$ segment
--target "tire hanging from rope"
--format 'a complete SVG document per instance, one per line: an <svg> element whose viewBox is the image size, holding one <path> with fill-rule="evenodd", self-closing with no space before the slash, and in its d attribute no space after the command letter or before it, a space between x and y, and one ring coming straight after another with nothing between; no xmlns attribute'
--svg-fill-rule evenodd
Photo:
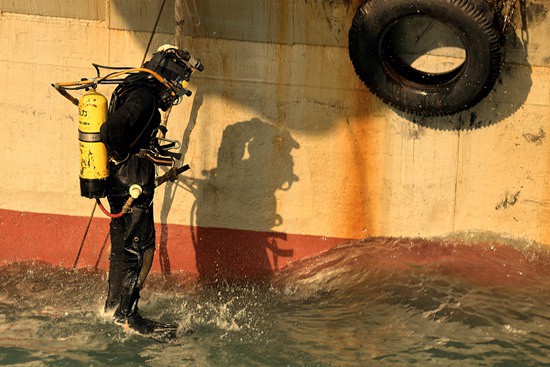
<svg viewBox="0 0 550 367"><path fill-rule="evenodd" d="M477 104L491 91L499 76L502 59L503 31L508 21L493 4L485 0L367 0L356 12L349 33L349 55L357 75L372 93L388 104L403 112L426 116L449 115L465 110ZM464 61L454 69L441 72L423 71L414 67L405 61L399 52L400 40L395 31L399 25L419 17L434 20L446 26L463 45L465 53Z"/></svg>

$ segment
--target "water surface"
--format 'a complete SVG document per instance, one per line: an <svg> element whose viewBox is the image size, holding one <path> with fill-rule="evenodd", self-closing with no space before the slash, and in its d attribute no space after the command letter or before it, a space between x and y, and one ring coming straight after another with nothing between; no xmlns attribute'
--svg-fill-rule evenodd
<svg viewBox="0 0 550 367"><path fill-rule="evenodd" d="M163 344L125 332L100 310L107 290L105 273L92 269L69 270L46 264L13 264L0 267L0 365L37 366L392 366L420 365L425 366L550 366L550 255L547 249L535 245L508 241L466 241L454 238L422 240L377 238L345 244L311 259L295 262L275 276L270 284L203 285L190 275L152 276L143 292L140 307L145 316L166 321L177 321L185 329L193 329L192 337L183 335L174 344Z"/></svg>

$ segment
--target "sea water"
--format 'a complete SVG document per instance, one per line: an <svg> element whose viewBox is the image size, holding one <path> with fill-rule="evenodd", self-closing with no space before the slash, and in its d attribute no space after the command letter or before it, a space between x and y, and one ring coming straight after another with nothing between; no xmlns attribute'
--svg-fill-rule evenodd
<svg viewBox="0 0 550 367"><path fill-rule="evenodd" d="M151 318L180 324L180 337L173 343L161 343L125 331L101 311L106 293L106 277L104 272L92 269L69 270L45 264L29 263L0 266L0 365L31 366L412 366L550 366L550 256L546 248L520 243L500 245L459 243L453 239L427 240L389 239L379 238L348 243L312 258L295 262L275 275L270 282L204 284L186 274L152 275L142 293L140 304L141 313ZM184 332L193 329L191 336Z"/></svg>

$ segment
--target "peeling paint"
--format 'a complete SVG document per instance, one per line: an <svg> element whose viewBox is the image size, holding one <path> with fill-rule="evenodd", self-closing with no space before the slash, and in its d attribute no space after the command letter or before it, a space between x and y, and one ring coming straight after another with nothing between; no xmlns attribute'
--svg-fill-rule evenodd
<svg viewBox="0 0 550 367"><path fill-rule="evenodd" d="M513 194L511 194L507 192L504 194L504 198L501 202L497 204L495 208L496 210L505 209L515 205L517 203L520 192L521 191L518 191Z"/></svg>
<svg viewBox="0 0 550 367"><path fill-rule="evenodd" d="M543 141L546 137L545 131L541 127L538 132L534 134L530 133L524 133L523 136L528 142L533 143L537 145L541 145Z"/></svg>

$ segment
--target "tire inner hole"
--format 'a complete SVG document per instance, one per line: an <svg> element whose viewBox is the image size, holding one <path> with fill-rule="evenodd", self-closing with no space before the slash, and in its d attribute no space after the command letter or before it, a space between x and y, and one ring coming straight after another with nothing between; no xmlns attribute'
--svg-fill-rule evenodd
<svg viewBox="0 0 550 367"><path fill-rule="evenodd" d="M382 50L385 61L391 69L414 82L430 84L448 82L458 75L465 64L467 55L466 49L462 41L452 28L440 21L427 16L409 16L400 19L390 26L382 39Z"/></svg>

